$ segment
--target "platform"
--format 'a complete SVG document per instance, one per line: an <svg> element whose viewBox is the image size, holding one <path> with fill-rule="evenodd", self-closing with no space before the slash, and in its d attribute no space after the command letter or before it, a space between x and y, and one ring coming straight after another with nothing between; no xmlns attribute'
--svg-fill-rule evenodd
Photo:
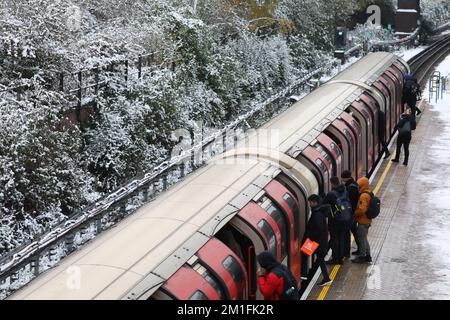
<svg viewBox="0 0 450 320"><path fill-rule="evenodd" d="M353 264L348 260L341 266L330 266L329 270L334 282L329 286L322 288L315 285L307 299L345 300L414 299L450 299L450 133L450 104L447 110L432 106L423 100L421 107L423 111L411 141L409 167L403 166L403 151L399 163L395 164L388 160L383 161L371 184L382 201L382 209L369 231L369 239L373 261L372 265L364 264ZM391 147L391 153L395 154L395 140ZM353 250L357 247L353 242Z"/></svg>

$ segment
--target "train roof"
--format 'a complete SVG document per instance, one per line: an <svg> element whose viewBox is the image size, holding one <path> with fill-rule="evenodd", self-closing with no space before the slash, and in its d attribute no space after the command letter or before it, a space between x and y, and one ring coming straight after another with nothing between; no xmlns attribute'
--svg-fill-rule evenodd
<svg viewBox="0 0 450 320"><path fill-rule="evenodd" d="M260 158L247 158L243 161L233 161L229 163L212 163L196 172L161 195L154 201L142 207L114 227L104 232L65 259L56 267L49 270L9 297L9 299L128 299L148 297L156 290L244 206L255 196L283 169L292 170L298 179L315 180L311 173L299 162L284 154L290 150L297 148L300 142L307 143L307 135L328 121L330 114L340 115L343 105L360 94L361 87L348 81L360 82L368 84L375 79L398 58L389 53L375 53L369 55L333 79L333 81L345 81L322 86L261 128L279 131L280 149L273 155L266 150L272 149L267 145L258 150L254 150L255 142L261 134L260 130L234 150L222 155L217 159L244 157L247 152L265 154ZM307 186L308 192L314 192L318 189L316 181ZM77 275L80 275L80 282L77 286Z"/></svg>

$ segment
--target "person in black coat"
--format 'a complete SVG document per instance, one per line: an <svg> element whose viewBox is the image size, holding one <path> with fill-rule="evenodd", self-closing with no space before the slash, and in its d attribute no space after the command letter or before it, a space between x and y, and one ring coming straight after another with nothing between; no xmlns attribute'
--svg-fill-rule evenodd
<svg viewBox="0 0 450 320"><path fill-rule="evenodd" d="M329 206L323 205L322 206L320 197L317 195L311 195L308 200L311 210L311 216L307 223L304 238L302 244L308 238L313 241L318 243L319 246L314 253L316 260L314 263L311 274L314 275L318 267L320 266L323 278L319 285L324 286L331 283L326 265L324 259L328 250L328 238L327 217L329 214Z"/></svg>
<svg viewBox="0 0 450 320"><path fill-rule="evenodd" d="M412 138L411 130L412 128L412 123L411 109L407 108L404 114L401 115L401 119L397 125L398 134L395 159L391 161L398 164L401 151L401 147L403 146L405 154L403 165L407 166L409 157L409 145Z"/></svg>
<svg viewBox="0 0 450 320"><path fill-rule="evenodd" d="M387 144L385 140L386 124L386 117L384 112L380 109L378 109L378 135L382 148L382 152L386 154L385 155L384 159L385 159L389 158L390 154Z"/></svg>
<svg viewBox="0 0 450 320"><path fill-rule="evenodd" d="M359 189L358 185L351 175L351 172L348 170L344 170L341 175L342 180L348 192L349 198L353 213L355 212L358 204L359 198ZM347 233L344 245L344 257L350 257L351 245L351 238L350 233ZM354 237L356 244L357 242L357 225L356 220L354 216L350 224L350 230ZM355 254L358 254L359 250L356 250Z"/></svg>

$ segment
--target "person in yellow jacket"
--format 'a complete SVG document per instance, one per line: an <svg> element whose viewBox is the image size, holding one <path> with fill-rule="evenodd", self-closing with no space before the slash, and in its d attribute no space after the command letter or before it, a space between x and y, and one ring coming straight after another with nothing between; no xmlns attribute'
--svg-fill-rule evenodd
<svg viewBox="0 0 450 320"><path fill-rule="evenodd" d="M368 231L371 225L372 220L368 218L366 214L369 209L371 198L371 188L369 182L369 180L365 177L358 179L357 183L359 188L359 192L360 194L356 210L355 209L354 215L357 222L357 232L358 252L353 252L359 256L351 261L355 263L371 263L372 259L370 253L370 246L368 240Z"/></svg>

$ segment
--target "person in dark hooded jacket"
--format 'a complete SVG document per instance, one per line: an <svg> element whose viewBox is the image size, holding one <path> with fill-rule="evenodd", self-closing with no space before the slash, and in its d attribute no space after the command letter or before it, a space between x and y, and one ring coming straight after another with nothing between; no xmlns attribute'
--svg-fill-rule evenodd
<svg viewBox="0 0 450 320"><path fill-rule="evenodd" d="M349 198L353 213L356 211L359 199L359 187L357 183L353 178L349 170L344 170L341 175L341 178L345 186L349 196ZM344 246L344 257L350 257L351 247L351 237L350 232L347 232L345 241ZM358 244L357 235L357 223L355 218L353 217L350 222L350 226L349 228L354 237L356 243ZM359 251L359 249L355 251L356 255Z"/></svg>
<svg viewBox="0 0 450 320"><path fill-rule="evenodd" d="M318 267L320 266L323 277L322 281L318 284L321 286L329 285L332 281L329 277L328 271L324 260L328 250L328 238L327 217L329 214L329 206L325 205L322 205L320 197L317 195L311 195L308 200L311 210L311 216L307 223L305 233L302 244L306 241L307 238L319 244L319 246L314 253L316 260L313 266L311 274L315 274Z"/></svg>
<svg viewBox="0 0 450 320"><path fill-rule="evenodd" d="M411 129L412 124L411 123L412 119L411 114L411 109L406 107L405 113L401 115L401 119L397 125L398 133L396 150L396 154L394 159L391 161L398 164L400 156L401 151L401 147L403 146L405 154L403 165L407 166L409 157L409 145L412 138Z"/></svg>
<svg viewBox="0 0 450 320"><path fill-rule="evenodd" d="M330 205L330 215L329 220L332 254L332 258L325 263L330 264L338 264L342 265L345 254L345 241L347 238L345 234L351 232L349 231L352 215L351 206L347 190L343 184L341 184L339 178L334 176L330 180L332 187L332 191L328 193L323 202ZM346 207L347 211L343 212ZM338 199L340 200L339 205L338 204Z"/></svg>
<svg viewBox="0 0 450 320"><path fill-rule="evenodd" d="M284 289L284 279L280 270L281 264L272 253L265 251L256 256L261 269L258 272L258 283L259 289L263 296L265 300L278 300Z"/></svg>

